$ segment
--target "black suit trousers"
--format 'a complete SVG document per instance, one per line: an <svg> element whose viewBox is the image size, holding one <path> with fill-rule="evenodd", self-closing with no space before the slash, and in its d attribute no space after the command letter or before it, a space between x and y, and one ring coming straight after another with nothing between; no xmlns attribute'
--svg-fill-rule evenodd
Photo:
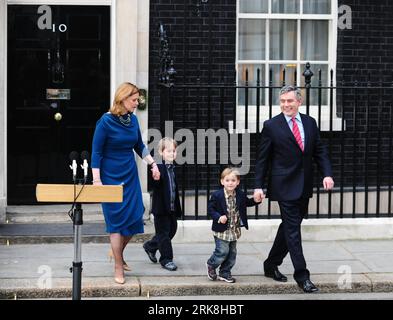
<svg viewBox="0 0 393 320"><path fill-rule="evenodd" d="M301 223L304 217L307 212L309 199L307 198L302 198L302 199L290 201L279 201L282 222L279 227L272 247L268 257L264 263L265 270L270 270L282 264L283 260L289 251L289 253L295 270L294 274L294 278L299 284L309 278L310 274L306 267L306 262L303 253L301 235Z"/></svg>
<svg viewBox="0 0 393 320"><path fill-rule="evenodd" d="M171 241L175 235L177 230L177 219L175 213L172 213L168 215L154 215L155 236L144 244L144 248L151 252L155 253L158 250L160 253L160 257L159 261L162 266L169 262L173 260L173 252L172 245Z"/></svg>

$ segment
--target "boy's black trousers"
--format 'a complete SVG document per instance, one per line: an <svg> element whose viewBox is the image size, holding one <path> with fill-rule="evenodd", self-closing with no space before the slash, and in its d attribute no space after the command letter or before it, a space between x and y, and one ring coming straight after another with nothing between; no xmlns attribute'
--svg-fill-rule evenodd
<svg viewBox="0 0 393 320"><path fill-rule="evenodd" d="M174 212L170 212L172 213L168 215L154 215L155 236L144 244L144 248L150 252L154 253L158 250L160 253L160 258L159 260L160 264L164 266L167 262L173 261L173 252L171 240L175 236L177 229L177 218Z"/></svg>

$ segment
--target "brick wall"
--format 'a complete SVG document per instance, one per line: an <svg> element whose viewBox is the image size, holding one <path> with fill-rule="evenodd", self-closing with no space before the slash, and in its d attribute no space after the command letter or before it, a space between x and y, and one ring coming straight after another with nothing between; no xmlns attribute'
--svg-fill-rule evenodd
<svg viewBox="0 0 393 320"><path fill-rule="evenodd" d="M382 185L388 185L391 168L388 164L391 159L391 152L390 148L392 117L392 89L363 89L351 90L347 89L337 91L338 109L344 110L344 117L346 121L347 129L344 133L334 135L332 140L335 150L332 155L337 177L341 176L341 163L343 163L343 175L342 179L346 185L351 185L355 176L355 184L361 186L366 184L375 185L378 179ZM339 0L339 5L348 5L352 10L352 29L338 30L337 63L337 85L354 86L388 86L392 83L393 41L393 23L391 17L393 13L393 2L386 0Z"/></svg>
<svg viewBox="0 0 393 320"><path fill-rule="evenodd" d="M175 59L174 63L176 71L176 84L234 83L236 74L235 67L236 31L236 0L210 0L208 5L195 6L200 1L188 0L150 0L150 24L149 103L149 128L160 128L160 90L157 84L159 69L159 55L158 22L163 23L168 37L170 53ZM228 120L232 118L235 100L235 92L230 90L210 90L211 99L208 99L208 89L186 89L185 94L177 90L173 92L173 106L171 110L175 124L175 131L179 128L189 128L195 132L195 128L209 128L220 129L222 123L227 124ZM196 185L194 179L198 177L200 184L205 186L208 175L212 184L217 186L219 166L215 166L208 169L206 166L199 166L198 171L192 166L187 168L188 178L185 184L187 187ZM223 105L217 102L220 95L225 95L225 101ZM197 152L203 147L195 143ZM222 119L219 113L220 107L224 114Z"/></svg>
<svg viewBox="0 0 393 320"><path fill-rule="evenodd" d="M159 47L158 34L158 25L160 21L164 24L169 40L170 54L175 58L176 78L176 83L197 83L199 77L201 83L234 82L235 76L236 0L219 0L209 1L208 5L195 6L198 1L190 0L150 0L150 62L149 66L150 72L149 81L150 103L150 110L159 111L160 104L157 83L159 68L159 62L158 51ZM186 95L189 99L203 106L206 102L197 90L192 90ZM149 127L159 127L159 112L151 111L149 115ZM196 110L193 107L185 112ZM191 115L187 121L192 121Z"/></svg>

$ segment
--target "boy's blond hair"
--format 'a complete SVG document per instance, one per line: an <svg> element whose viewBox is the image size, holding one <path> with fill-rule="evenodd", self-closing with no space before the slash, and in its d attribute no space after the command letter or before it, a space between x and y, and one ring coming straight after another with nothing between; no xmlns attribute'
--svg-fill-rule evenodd
<svg viewBox="0 0 393 320"><path fill-rule="evenodd" d="M231 174L235 174L238 180L240 180L240 173L237 169L232 167L227 167L229 168L226 168L222 171L221 176L221 180L225 178L227 176Z"/></svg>
<svg viewBox="0 0 393 320"><path fill-rule="evenodd" d="M177 146L177 142L173 139L169 137L165 137L161 139L158 144L158 152L161 154L166 147L171 144L173 145L176 150Z"/></svg>

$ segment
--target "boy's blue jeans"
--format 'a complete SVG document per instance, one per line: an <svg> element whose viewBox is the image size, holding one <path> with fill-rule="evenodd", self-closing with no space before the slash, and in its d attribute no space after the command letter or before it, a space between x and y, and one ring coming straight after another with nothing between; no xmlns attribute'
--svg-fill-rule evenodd
<svg viewBox="0 0 393 320"><path fill-rule="evenodd" d="M231 273L231 268L235 265L237 252L236 245L237 241L228 241L222 240L214 236L216 246L212 256L208 259L207 264L211 266L216 269L220 265L219 275L224 277L228 277Z"/></svg>

